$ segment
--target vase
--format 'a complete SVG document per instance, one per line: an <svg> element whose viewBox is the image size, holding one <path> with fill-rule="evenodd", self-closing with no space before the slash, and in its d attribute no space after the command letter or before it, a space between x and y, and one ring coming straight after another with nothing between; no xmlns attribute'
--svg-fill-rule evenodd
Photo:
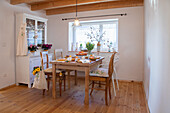
<svg viewBox="0 0 170 113"><path fill-rule="evenodd" d="M42 50L45 51L49 51L47 50Z"/></svg>
<svg viewBox="0 0 170 113"><path fill-rule="evenodd" d="M29 52L34 53L36 51L31 51Z"/></svg>
<svg viewBox="0 0 170 113"><path fill-rule="evenodd" d="M111 52L110 47L108 48L108 52Z"/></svg>
<svg viewBox="0 0 170 113"><path fill-rule="evenodd" d="M88 55L91 55L92 54L91 50L88 50Z"/></svg>
<svg viewBox="0 0 170 113"><path fill-rule="evenodd" d="M83 47L81 46L80 46L80 50L81 52Z"/></svg>
<svg viewBox="0 0 170 113"><path fill-rule="evenodd" d="M97 44L97 52L100 52L100 49L101 45L99 41Z"/></svg>

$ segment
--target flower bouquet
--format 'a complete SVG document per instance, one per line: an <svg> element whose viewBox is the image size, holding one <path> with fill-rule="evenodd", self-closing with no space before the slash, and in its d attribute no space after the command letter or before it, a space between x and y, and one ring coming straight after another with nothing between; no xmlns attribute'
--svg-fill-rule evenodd
<svg viewBox="0 0 170 113"><path fill-rule="evenodd" d="M102 40L103 42L106 40L103 39L105 34L105 32L101 32L100 30L101 29L97 30L93 27L90 27L91 31L90 32L85 34L91 41L97 41L97 50L99 53L101 44Z"/></svg>
<svg viewBox="0 0 170 113"><path fill-rule="evenodd" d="M30 45L28 48L28 49L30 52L34 52L38 49L36 45Z"/></svg>
<svg viewBox="0 0 170 113"><path fill-rule="evenodd" d="M33 68L33 70L32 74L38 76L38 73L42 70L41 67L37 66Z"/></svg>
<svg viewBox="0 0 170 113"><path fill-rule="evenodd" d="M34 76L35 74L34 82L33 83L33 87L31 88L44 89L48 90L47 85L47 83L45 75L43 71L42 72L42 67L40 66L41 67L37 66L33 68L33 72L32 72Z"/></svg>
<svg viewBox="0 0 170 113"><path fill-rule="evenodd" d="M88 50L88 54L91 54L91 50L95 49L94 48L94 44L93 44L89 42L86 43L86 47Z"/></svg>
<svg viewBox="0 0 170 113"><path fill-rule="evenodd" d="M52 45L53 44L43 44L42 47L43 50L46 51L50 49L51 49Z"/></svg>

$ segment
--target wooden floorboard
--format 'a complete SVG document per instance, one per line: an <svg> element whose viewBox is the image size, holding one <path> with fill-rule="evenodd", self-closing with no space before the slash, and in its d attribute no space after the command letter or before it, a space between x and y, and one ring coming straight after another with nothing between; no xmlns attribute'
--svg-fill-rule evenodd
<svg viewBox="0 0 170 113"><path fill-rule="evenodd" d="M70 91L66 86L66 91L63 91L61 98L59 95L59 91L58 84L57 85L57 97L56 99L52 99L51 87L49 92L46 92L44 96L42 94L42 90L34 89L30 89L25 86L17 86L7 89L0 91L0 113L147 113L146 109L144 92L142 87L142 83L130 82L119 82L120 91L116 90L117 91L117 95L115 98L112 91L112 98L109 102L110 105L108 106L105 105L105 97L104 91L98 91L94 90L92 96L89 97L89 102L90 102L89 106L85 106L84 103L84 79L79 77L78 81L78 85L74 87L74 79L73 77L71 83L71 87ZM98 85L95 86L98 87Z"/></svg>

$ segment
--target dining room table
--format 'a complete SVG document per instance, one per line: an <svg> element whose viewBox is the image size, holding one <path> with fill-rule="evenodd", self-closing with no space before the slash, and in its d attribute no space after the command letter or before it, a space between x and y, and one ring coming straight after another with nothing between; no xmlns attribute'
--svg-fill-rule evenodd
<svg viewBox="0 0 170 113"><path fill-rule="evenodd" d="M64 62L58 62L57 60L53 60L49 63L52 64L52 75L53 79L52 84L53 82L52 89L52 96L55 100L56 96L56 69L71 70L84 71L85 73L85 94L84 103L85 105L89 105L89 72L94 69L98 67L98 65L102 63L102 61L104 58L105 57L101 57L99 58L94 61L93 61L86 63L82 63L74 61ZM70 88L70 74L68 71L68 88Z"/></svg>

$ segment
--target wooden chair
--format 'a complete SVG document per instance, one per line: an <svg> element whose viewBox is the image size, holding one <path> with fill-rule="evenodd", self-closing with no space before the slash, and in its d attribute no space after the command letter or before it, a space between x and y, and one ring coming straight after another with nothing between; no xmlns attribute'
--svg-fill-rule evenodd
<svg viewBox="0 0 170 113"><path fill-rule="evenodd" d="M111 86L110 86L112 82L112 75L114 71L114 63L113 63L116 52L114 53L113 53L110 59L109 66L109 68L108 69L100 68L91 72L90 73L89 80L93 82L89 85L93 85L92 86L91 90L90 95L92 95L93 89L100 90L104 90L105 92L105 104L108 105L108 98L107 100L108 92L108 88L109 90L109 96L111 100ZM105 85L105 89L100 89L94 88L94 85L99 83L96 82L103 82L106 84L102 84L100 85Z"/></svg>
<svg viewBox="0 0 170 113"><path fill-rule="evenodd" d="M49 68L49 59L48 54L44 54L46 55L46 62L44 62L43 58L43 54L44 53L40 52L41 60L41 65L44 70L45 75L47 75L46 81L47 79L47 83L48 91L50 86L50 81L52 81L52 68ZM65 90L65 71L57 70L56 71L56 75L58 79L59 77L59 85L60 91L60 95L61 97L62 89L62 79L64 82L64 92ZM44 69L44 64L46 64L46 69ZM45 90L43 90L43 96L45 94ZM60 76L60 73L62 73L62 76Z"/></svg>
<svg viewBox="0 0 170 113"><path fill-rule="evenodd" d="M113 84L114 92L116 97L116 92L115 88L114 79L116 80L117 88L119 92L119 86L117 73L116 66L119 60L119 58L118 53L117 53L114 59L114 76L112 76Z"/></svg>
<svg viewBox="0 0 170 113"><path fill-rule="evenodd" d="M119 60L119 56L118 53L119 55L118 51L115 55L114 59L113 63L114 61L114 68L113 66L114 70L112 78L112 82L113 86L114 94L116 97L116 92L115 81L113 80L116 80L117 88L119 92L119 86L117 73L116 66ZM98 66L100 67L98 68L101 68L105 65L102 64ZM99 83L99 85L100 85L100 84Z"/></svg>
<svg viewBox="0 0 170 113"><path fill-rule="evenodd" d="M54 52L54 58L55 60L61 58L63 58L63 50L61 49L55 49ZM74 71L75 73L75 85L77 85L77 70L67 70L65 71L69 74L67 75L70 76L70 72ZM68 82L70 82L70 79L68 79Z"/></svg>

